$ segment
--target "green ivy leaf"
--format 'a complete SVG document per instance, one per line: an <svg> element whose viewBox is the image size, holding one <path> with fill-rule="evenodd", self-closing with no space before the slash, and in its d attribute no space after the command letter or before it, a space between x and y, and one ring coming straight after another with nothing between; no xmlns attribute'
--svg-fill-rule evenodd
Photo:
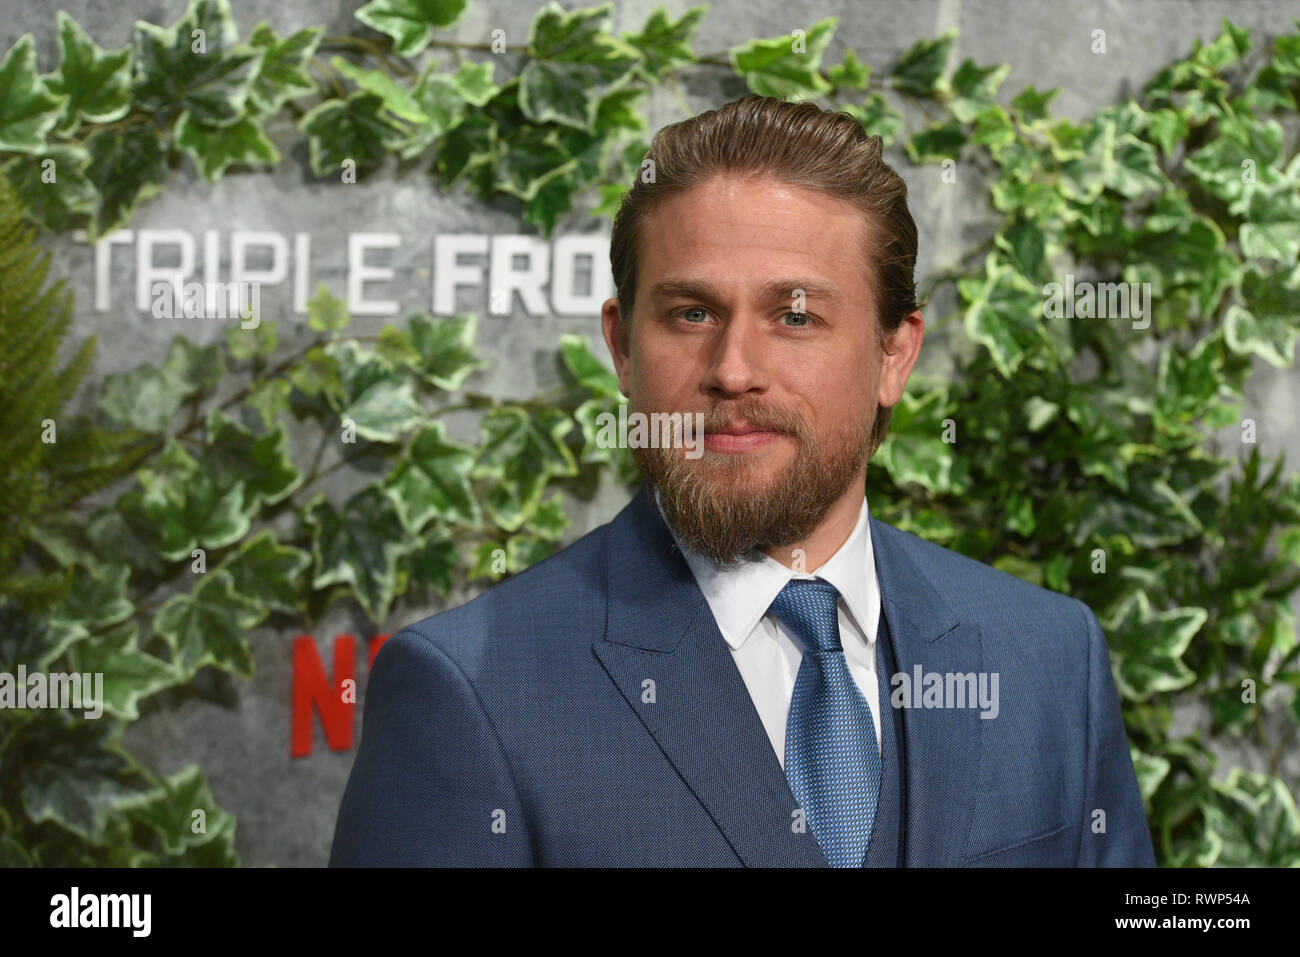
<svg viewBox="0 0 1300 957"><path fill-rule="evenodd" d="M1105 188L1111 188L1127 198L1134 198L1152 190L1159 191L1167 187L1168 181L1160 169L1154 148L1131 133L1117 134L1115 123L1099 121L1090 127L1084 139L1082 156L1064 163L1061 169L1061 190L1065 196L1080 203L1093 203Z"/></svg>
<svg viewBox="0 0 1300 957"><path fill-rule="evenodd" d="M850 104L843 105L842 110L856 119L869 136L881 136L882 145L887 147L893 144L903 126L902 114L890 107L881 93L877 92L870 95L861 107Z"/></svg>
<svg viewBox="0 0 1300 957"><path fill-rule="evenodd" d="M246 117L224 127L210 126L198 121L187 110L178 120L174 135L173 145L192 157L204 178L210 183L216 183L231 164L256 165L273 165L281 160L279 152L263 131L259 121Z"/></svg>
<svg viewBox="0 0 1300 957"><path fill-rule="evenodd" d="M1296 308L1300 301L1300 265L1287 272L1278 272L1266 275L1253 268L1242 272L1239 286L1243 302L1229 304L1224 316L1224 343L1232 352L1242 355L1254 353L1278 368L1290 369L1294 366L1296 337L1300 332L1296 319Z"/></svg>
<svg viewBox="0 0 1300 957"><path fill-rule="evenodd" d="M1182 607L1156 612L1152 608L1146 592L1138 589L1119 611L1115 625L1107 630L1115 663L1119 690L1127 698L1138 701L1160 692L1177 690L1194 682L1196 676L1181 659L1191 640L1208 618L1208 611L1199 607Z"/></svg>
<svg viewBox="0 0 1300 957"><path fill-rule="evenodd" d="M279 544L271 531L263 531L242 543L238 549L227 556L217 569L229 575L235 592L270 610L299 615L305 607L306 596L302 574L311 563L311 556L300 549Z"/></svg>
<svg viewBox="0 0 1300 957"><path fill-rule="evenodd" d="M404 526L411 534L418 534L427 522L435 518L445 524L474 524L479 520L478 509L470 483L470 472L474 463L475 451L472 447L448 440L442 422L434 422L417 433L384 484L391 496Z"/></svg>
<svg viewBox="0 0 1300 957"><path fill-rule="evenodd" d="M421 545L415 551L403 556L400 567L401 573L407 580L407 584L420 589L433 588L439 595L447 596L453 587L455 571L459 563L459 551L454 540L445 533L435 529L432 533L425 536Z"/></svg>
<svg viewBox="0 0 1300 957"><path fill-rule="evenodd" d="M179 684L180 677L168 662L141 651L138 646L139 627L134 621L127 621L90 641L83 642L76 647L74 666L76 673L103 674L102 707L106 713L121 720L132 721L139 719L137 702L161 690Z"/></svg>
<svg viewBox="0 0 1300 957"><path fill-rule="evenodd" d="M964 318L966 332L973 341L985 346L1000 373L1009 380L1021 363L1042 339L1044 319L1044 297L1014 270L994 262L993 256L986 259L986 276L979 278L967 277L958 281L959 292L966 303Z"/></svg>
<svg viewBox="0 0 1300 957"><path fill-rule="evenodd" d="M908 49L894 66L892 73L895 88L920 96L930 96L949 90L949 84L943 75L950 49L958 34L957 29L949 29L937 38L921 40Z"/></svg>
<svg viewBox="0 0 1300 957"><path fill-rule="evenodd" d="M519 77L518 105L527 118L538 124L555 123L586 130L594 130L600 99L629 83L640 60L636 48L609 33L611 2L566 13L554 0L549 0L530 25L529 50L531 57Z"/></svg>
<svg viewBox="0 0 1300 957"><path fill-rule="evenodd" d="M416 400L411 379L375 352L366 350L352 340L334 341L324 347L325 354L336 361L343 394L340 400L330 402L341 418L354 422L357 436L379 442L393 442L423 421L426 415Z"/></svg>
<svg viewBox="0 0 1300 957"><path fill-rule="evenodd" d="M313 172L320 177L341 169L350 160L358 167L372 167L382 162L391 150L401 144L408 133L379 115L385 101L376 94L359 91L350 95L346 100L332 99L319 104L302 117L299 128L309 135L310 159Z"/></svg>
<svg viewBox="0 0 1300 957"><path fill-rule="evenodd" d="M600 441L602 431L608 435L607 423L617 421L620 404L626 404L627 400L622 397L614 399L603 396L597 396L581 404L574 412L574 418L579 425L583 438L583 446L580 455L580 462L604 464L612 469L618 481L626 485L636 482L641 476L629 449L616 443L604 444Z"/></svg>
<svg viewBox="0 0 1300 957"><path fill-rule="evenodd" d="M854 50L851 48L846 50L844 58L840 65L830 68L828 72L828 77L833 86L839 88L851 88L864 91L868 88L871 68L859 61Z"/></svg>
<svg viewBox="0 0 1300 957"><path fill-rule="evenodd" d="M986 107L994 104L997 91L1010 71L1009 65L981 67L967 57L952 76L951 85L952 98L950 108L955 117L962 122L971 122Z"/></svg>
<svg viewBox="0 0 1300 957"><path fill-rule="evenodd" d="M244 634L266 617L266 609L251 598L236 591L231 576L225 571L213 570L205 575L192 593L175 595L166 601L155 615L153 622L154 633L165 641L171 650L173 667L187 683L199 669L208 665L250 679L254 669L253 658Z"/></svg>
<svg viewBox="0 0 1300 957"><path fill-rule="evenodd" d="M316 571L312 586L319 589L334 584L346 584L373 622L382 622L396 593L398 558L412 547L398 514L394 500L377 486L371 485L352 496L340 512L319 495L305 510L303 518L312 531L312 555Z"/></svg>
<svg viewBox="0 0 1300 957"><path fill-rule="evenodd" d="M130 49L125 47L113 52L104 52L69 14L60 9L57 16L61 60L58 69L41 77L51 94L66 98L63 119L59 126L60 132L67 134L75 130L82 120L94 123L107 123L124 117L130 108Z"/></svg>
<svg viewBox="0 0 1300 957"><path fill-rule="evenodd" d="M1171 767L1170 761L1159 755L1145 754L1130 744L1130 755L1133 762L1139 785L1140 792L1144 801L1148 801L1158 788L1160 784L1167 776Z"/></svg>
<svg viewBox="0 0 1300 957"><path fill-rule="evenodd" d="M74 146L56 146L42 153L15 156L0 169L13 186L30 219L46 229L58 231L67 228L76 215L94 212L99 198L98 192L86 173L89 155L83 148Z"/></svg>
<svg viewBox="0 0 1300 957"><path fill-rule="evenodd" d="M529 531L549 541L557 541L572 522L566 511L561 495L555 494L539 504L537 508L529 519L526 526Z"/></svg>
<svg viewBox="0 0 1300 957"><path fill-rule="evenodd" d="M481 113L471 113L448 131L440 144L436 161L439 176L448 187L460 178L492 163L498 153L498 131L496 123L489 117Z"/></svg>
<svg viewBox="0 0 1300 957"><path fill-rule="evenodd" d="M210 126L228 126L238 121L244 114L249 92L260 70L265 49L236 48L238 36L228 0L192 0L184 16L174 26L165 29L144 21L136 21L134 39L133 97L139 109L168 118L187 110L198 120Z"/></svg>
<svg viewBox="0 0 1300 957"><path fill-rule="evenodd" d="M262 21L253 30L248 39L249 46L263 51L263 58L249 92L251 100L263 114L275 113L286 101L316 93L318 87L306 68L315 54L324 29L317 27L303 29L283 38L278 38L268 22Z"/></svg>
<svg viewBox="0 0 1300 957"><path fill-rule="evenodd" d="M946 160L956 160L962 147L967 142L967 135L963 126L954 119L941 123L933 124L914 134L906 141L905 148L912 163L919 165L930 163L941 163Z"/></svg>
<svg viewBox="0 0 1300 957"><path fill-rule="evenodd" d="M122 749L120 741L122 724L111 720L86 720L57 710L41 737L41 753L22 782L23 809L34 824L50 821L94 844L105 844L110 821L123 811L144 802L151 790L134 760Z"/></svg>
<svg viewBox="0 0 1300 957"><path fill-rule="evenodd" d="M32 34L24 34L10 49L0 64L0 150L33 153L45 149L45 137L58 121L65 102L64 98L51 95L36 73L36 60Z"/></svg>
<svg viewBox="0 0 1300 957"><path fill-rule="evenodd" d="M511 535L506 544L507 562L507 569L510 574L516 574L554 553L555 549L554 543L538 536L526 534Z"/></svg>
<svg viewBox="0 0 1300 957"><path fill-rule="evenodd" d="M158 529L144 513L142 505L142 494L137 487L119 496L113 506L104 509L88 522L87 533L96 556L100 561L117 560L124 561L137 571L156 576L162 574L164 566L158 554L161 539Z"/></svg>
<svg viewBox="0 0 1300 957"><path fill-rule="evenodd" d="M888 436L871 462L886 470L898 486L916 484L934 495L961 494L968 480L968 467L964 460L955 455L955 445L944 441L944 420L953 415L948 385L942 384L915 394L906 394L894 407Z"/></svg>
<svg viewBox="0 0 1300 957"><path fill-rule="evenodd" d="M12 675L17 672L18 665L22 664L32 671L44 671L70 647L88 637L88 631L82 624L74 620L58 619L41 616L28 612L15 602L5 599L0 601L0 669Z"/></svg>
<svg viewBox="0 0 1300 957"><path fill-rule="evenodd" d="M253 386L244 404L259 415L264 426L270 428L274 426L281 415L290 408L289 398L293 387L291 382L281 377L263 381Z"/></svg>
<svg viewBox="0 0 1300 957"><path fill-rule="evenodd" d="M555 130L536 127L524 129L506 144L506 150L497 163L495 185L498 190L515 195L526 201L534 200L548 183L566 176L578 167L578 161L567 153L559 143Z"/></svg>
<svg viewBox="0 0 1300 957"><path fill-rule="evenodd" d="M262 320L254 327L248 330L241 325L232 326L227 332L226 340L228 349L232 357L238 360L247 360L267 357L273 354L277 346L277 333L275 323L268 320ZM258 385L264 387L279 380L266 380Z"/></svg>
<svg viewBox="0 0 1300 957"><path fill-rule="evenodd" d="M642 69L648 79L658 81L671 71L683 65L695 62L697 57L689 44L708 9L707 5L689 8L678 20L673 21L668 10L661 5L650 14L639 33L624 33L621 38L639 53L642 61Z"/></svg>
<svg viewBox="0 0 1300 957"><path fill-rule="evenodd" d="M816 23L804 34L797 36L793 34L766 39L757 39L731 49L729 55L734 70L744 78L750 91L757 94L787 100L806 100L830 91L833 87L820 73L821 60L838 24L838 17L829 17Z"/></svg>
<svg viewBox="0 0 1300 957"><path fill-rule="evenodd" d="M207 440L202 457L202 471L211 477L218 487L227 487L243 482L245 505L252 510L258 510L262 504L273 505L283 500L301 485L303 477L290 458L288 434L280 422L268 431L256 436L242 425L224 415L218 407L209 413L206 426Z"/></svg>
<svg viewBox="0 0 1300 957"><path fill-rule="evenodd" d="M318 285L314 298L307 303L309 327L319 331L334 332L344 328L352 321L345 301L334 296L324 282Z"/></svg>
<svg viewBox="0 0 1300 957"><path fill-rule="evenodd" d="M499 480L489 493L487 507L497 525L508 531L515 531L532 514L550 477L577 474L577 465L564 440L574 421L560 409L544 409L531 413L517 406L494 408L482 419L481 428L484 436L479 459L472 472L473 477L491 477Z"/></svg>
<svg viewBox="0 0 1300 957"><path fill-rule="evenodd" d="M105 377L101 407L106 414L123 424L147 432L165 432L184 400L211 389L224 373L219 352L215 346L199 346L178 334L172 340L167 357L159 367L147 364L125 373L111 373Z"/></svg>
<svg viewBox="0 0 1300 957"><path fill-rule="evenodd" d="M94 628L116 624L132 615L134 607L126 595L127 581L131 571L127 565L119 564L96 563L91 569L79 566L73 571L73 584L68 597L54 612L54 618L78 623Z"/></svg>
<svg viewBox="0 0 1300 957"><path fill-rule="evenodd" d="M477 315L442 317L432 317L424 313L414 313L408 320L407 337L402 341L411 348L404 353L404 363L435 387L450 392L458 391L472 372L485 366L487 362L475 351Z"/></svg>
<svg viewBox="0 0 1300 957"><path fill-rule="evenodd" d="M136 472L143 492L141 507L145 515L157 524L161 537L160 552L167 561L188 560L196 546L215 550L240 540L248 531L255 507L246 501L244 485L240 482L221 484L217 477L201 469L197 461L177 443L170 440L163 452L147 467Z"/></svg>
<svg viewBox="0 0 1300 957"><path fill-rule="evenodd" d="M1027 86L1011 102L1012 108L1016 113L1022 124L1029 126L1036 126L1045 122L1049 119L1048 106L1060 91L1059 87L1044 91L1040 91L1032 86Z"/></svg>
<svg viewBox="0 0 1300 957"><path fill-rule="evenodd" d="M209 786L197 765L190 765L164 781L150 800L132 809L131 817L152 830L159 837L164 854L182 855L196 848L232 844L236 818L219 807ZM229 857L233 851L223 850L222 856ZM196 817L194 811L203 811L202 818ZM195 827L200 819L204 825L201 829Z"/></svg>
<svg viewBox="0 0 1300 957"><path fill-rule="evenodd" d="M84 145L91 158L86 168L91 182L98 193L99 201L92 218L91 237L97 238L111 232L127 220L138 202L160 191L165 175L165 151L157 130L150 125L136 125L121 129L100 128L90 135Z"/></svg>
<svg viewBox="0 0 1300 957"><path fill-rule="evenodd" d="M364 69L353 64L337 54L330 61L330 65L341 74L356 83L360 89L380 97L384 107L398 119L418 124L426 119L425 113L410 91L399 83L388 73L379 69Z"/></svg>
<svg viewBox="0 0 1300 957"><path fill-rule="evenodd" d="M1281 779L1235 767L1223 781L1209 781L1217 800L1202 805L1207 830L1219 851L1213 863L1223 867L1300 867L1300 815L1294 799Z"/></svg>
<svg viewBox="0 0 1300 957"><path fill-rule="evenodd" d="M586 389L595 395L620 400L622 395L617 376L604 365L593 351L587 337L577 334L565 334L560 337L560 350L563 361L567 369L579 386Z"/></svg>
<svg viewBox="0 0 1300 957"><path fill-rule="evenodd" d="M432 38L436 28L450 26L456 23L467 5L467 0L372 0L355 12L356 18L367 26L392 38L394 51L401 56L414 56L424 49Z"/></svg>
<svg viewBox="0 0 1300 957"><path fill-rule="evenodd" d="M323 394L333 406L344 399L344 388L340 377L338 361L318 347L314 347L289 370L288 377L293 386L305 395L311 397Z"/></svg>
<svg viewBox="0 0 1300 957"><path fill-rule="evenodd" d="M1265 221L1253 221L1242 224L1239 235L1242 252L1245 256L1258 259L1271 259L1286 263L1293 263L1300 259L1300 218L1278 217Z"/></svg>

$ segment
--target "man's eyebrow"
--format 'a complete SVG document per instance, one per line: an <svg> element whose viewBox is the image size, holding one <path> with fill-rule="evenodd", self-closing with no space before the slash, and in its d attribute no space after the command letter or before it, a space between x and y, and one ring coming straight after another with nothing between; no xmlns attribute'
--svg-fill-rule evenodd
<svg viewBox="0 0 1300 957"><path fill-rule="evenodd" d="M758 298L764 302L788 302L793 300L797 290L801 290L807 299L822 299L843 302L845 297L833 283L809 277L801 277L766 280L758 288ZM651 298L671 298L675 297L714 300L722 298L720 293L708 280L696 279L664 279L653 284L649 290Z"/></svg>

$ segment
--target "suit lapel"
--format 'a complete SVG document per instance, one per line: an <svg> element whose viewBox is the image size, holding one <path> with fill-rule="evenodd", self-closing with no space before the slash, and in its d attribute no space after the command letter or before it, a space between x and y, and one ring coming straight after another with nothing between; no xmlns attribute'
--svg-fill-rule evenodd
<svg viewBox="0 0 1300 957"><path fill-rule="evenodd" d="M797 804L746 687L700 589L643 483L634 500L611 522L606 551L607 618L605 636L592 647L614 684L724 835L740 859L748 866L827 866L825 857L810 831L793 832L791 815ZM905 867L958 866L965 848L979 774L982 733L978 708L913 708L902 713L905 775ZM907 555L916 545L906 534L871 517L872 542L882 601L900 673L965 674L982 670L979 624L959 617Z"/></svg>
<svg viewBox="0 0 1300 957"><path fill-rule="evenodd" d="M794 832L791 818L797 804L746 687L700 589L644 484L634 499L611 523L606 558L608 601L606 635L592 646L608 675L689 788L705 808L742 862L748 866L826 866L826 859L810 831Z"/></svg>
<svg viewBox="0 0 1300 957"><path fill-rule="evenodd" d="M978 782L983 732L978 708L913 708L903 711L906 793L904 867L959 866L966 844ZM913 679L919 666L923 675L980 673L982 656L979 623L959 617L907 555L916 545L909 535L871 517L872 542L882 601L882 611L887 619L899 673Z"/></svg>

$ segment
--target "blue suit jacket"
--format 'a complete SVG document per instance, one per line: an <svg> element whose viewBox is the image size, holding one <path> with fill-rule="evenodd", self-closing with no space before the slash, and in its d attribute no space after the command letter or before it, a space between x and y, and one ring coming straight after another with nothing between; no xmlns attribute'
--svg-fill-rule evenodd
<svg viewBox="0 0 1300 957"><path fill-rule="evenodd" d="M827 866L815 837L790 825L797 805L753 703L697 583L644 485L613 521L460 607L427 618L389 638L376 657L366 690L361 740L338 816L329 864L416 866ZM886 623L899 673L999 673L999 714L981 719L979 707L901 710L904 794L898 857L905 866L1155 866L1151 842L1102 633L1094 614L1078 600L1042 589L871 518L871 533ZM882 679L882 704L891 686Z"/></svg>

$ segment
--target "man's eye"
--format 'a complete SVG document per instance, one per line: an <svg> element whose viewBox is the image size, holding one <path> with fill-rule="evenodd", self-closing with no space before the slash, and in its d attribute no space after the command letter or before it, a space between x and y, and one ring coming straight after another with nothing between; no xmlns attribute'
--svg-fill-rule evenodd
<svg viewBox="0 0 1300 957"><path fill-rule="evenodd" d="M706 310L700 307L688 307L681 311L681 315L691 324L700 324L697 322L692 322L688 317L693 313L698 313L701 317L701 321L707 320L708 314Z"/></svg>
<svg viewBox="0 0 1300 957"><path fill-rule="evenodd" d="M794 317L797 321L792 325L795 327L805 327L813 324L812 318L806 314L791 311L784 314L783 318Z"/></svg>

